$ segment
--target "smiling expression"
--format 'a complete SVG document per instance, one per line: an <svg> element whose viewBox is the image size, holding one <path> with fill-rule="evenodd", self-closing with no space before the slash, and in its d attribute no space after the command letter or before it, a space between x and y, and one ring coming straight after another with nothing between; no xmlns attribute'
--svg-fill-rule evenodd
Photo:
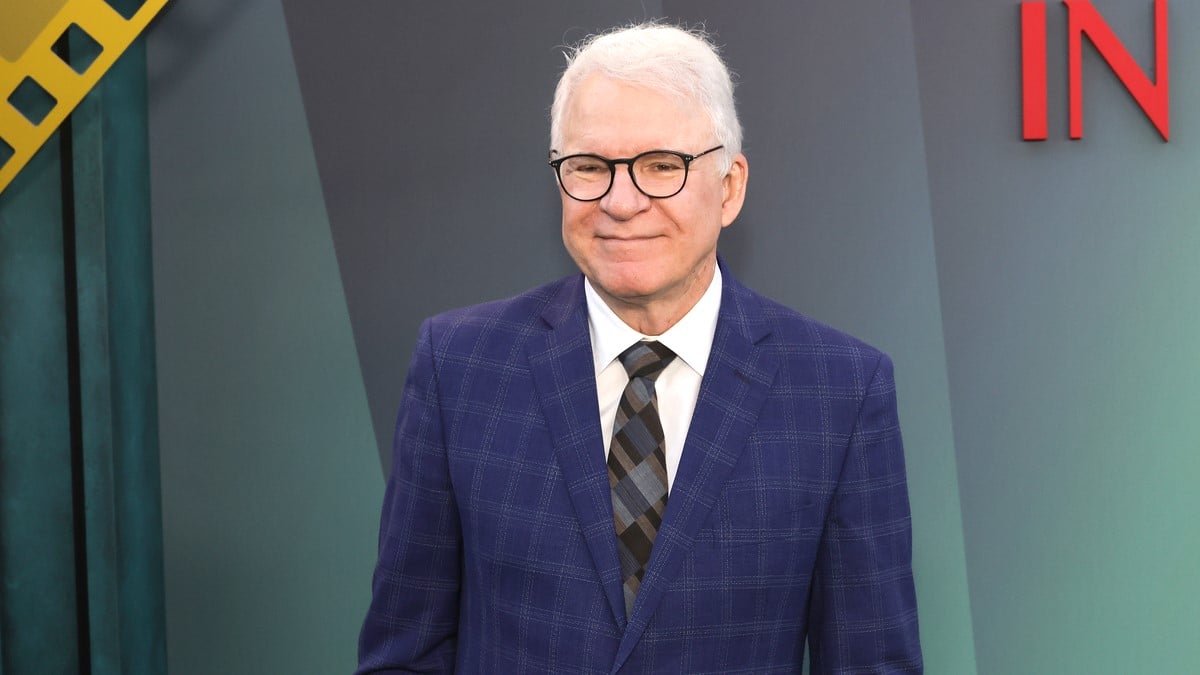
<svg viewBox="0 0 1200 675"><path fill-rule="evenodd" d="M693 161L684 190L669 199L648 198L633 185L625 165L618 165L610 191L598 201L580 202L560 192L563 212L562 229L565 248L607 304L631 326L629 314L649 313L672 325L699 300L712 278L719 233L735 219L743 202L747 171L745 157L737 154L728 174L720 175L722 154L720 150ZM716 144L710 120L698 106L686 105L664 93L593 74L579 84L566 107L563 123L563 146L559 156L587 152L608 157L630 157L649 150L664 149L695 154Z"/></svg>

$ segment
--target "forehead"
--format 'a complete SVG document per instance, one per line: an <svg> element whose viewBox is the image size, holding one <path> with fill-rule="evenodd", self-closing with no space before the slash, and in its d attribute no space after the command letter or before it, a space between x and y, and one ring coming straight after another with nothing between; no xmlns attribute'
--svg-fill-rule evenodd
<svg viewBox="0 0 1200 675"><path fill-rule="evenodd" d="M563 153L594 152L615 156L636 153L655 148L693 150L692 145L705 142L712 136L711 123L701 108L683 97L645 86L613 79L600 74L591 74L578 84L567 103L563 120Z"/></svg>

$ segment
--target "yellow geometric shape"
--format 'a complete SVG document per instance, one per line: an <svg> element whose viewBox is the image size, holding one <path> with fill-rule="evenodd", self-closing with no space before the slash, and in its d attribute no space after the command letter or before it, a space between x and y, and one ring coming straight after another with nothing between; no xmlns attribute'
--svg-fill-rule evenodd
<svg viewBox="0 0 1200 675"><path fill-rule="evenodd" d="M0 0L0 58L12 62L16 62L49 21L68 0Z"/></svg>
<svg viewBox="0 0 1200 675"><path fill-rule="evenodd" d="M6 161L0 152L0 193L4 190L77 105L169 0L147 0L128 21L103 0L66 0L56 14L48 20L15 61L0 60L0 150L10 147L13 154ZM83 73L78 73L53 52L53 46L73 23L101 46L101 52ZM14 90L29 77L56 101L49 113L37 124L32 123L9 102Z"/></svg>

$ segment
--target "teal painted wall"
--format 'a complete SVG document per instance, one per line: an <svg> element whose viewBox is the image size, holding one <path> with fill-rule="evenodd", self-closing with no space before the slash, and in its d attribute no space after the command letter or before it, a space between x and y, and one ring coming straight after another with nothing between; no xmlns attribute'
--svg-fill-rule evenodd
<svg viewBox="0 0 1200 675"><path fill-rule="evenodd" d="M355 663L356 636L368 600L382 490L376 448L281 10L277 2L176 3L150 35L154 246L169 670L174 675L349 672Z"/></svg>
<svg viewBox="0 0 1200 675"><path fill-rule="evenodd" d="M1194 86L1200 62L1200 13L1194 4L1170 2L1172 138L1165 144L1098 54L1084 43L1084 139L1067 140L1067 9L1048 2L1049 140L1037 144L1020 141L1018 8L1015 3L913 2L929 160L930 190L979 673L1200 673L1199 575L1192 563L1200 552L1200 490L1200 389L1200 323L1196 310L1200 293L1200 201L1194 186L1200 177L1200 96ZM1092 0L1135 59L1153 76L1153 3L1149 0Z"/></svg>

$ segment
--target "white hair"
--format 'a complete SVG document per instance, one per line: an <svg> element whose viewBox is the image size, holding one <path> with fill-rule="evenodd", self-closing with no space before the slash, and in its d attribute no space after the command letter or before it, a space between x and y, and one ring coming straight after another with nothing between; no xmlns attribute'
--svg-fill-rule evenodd
<svg viewBox="0 0 1200 675"><path fill-rule="evenodd" d="M570 98L579 84L588 76L597 72L612 79L652 89L700 108L710 119L717 142L723 146L721 173L727 172L734 156L741 152L742 131L735 107L731 74L707 33L699 29L686 29L654 22L649 22L619 28L589 37L565 54L568 64L557 85L551 109L551 148L561 150L563 141L563 118Z"/></svg>

